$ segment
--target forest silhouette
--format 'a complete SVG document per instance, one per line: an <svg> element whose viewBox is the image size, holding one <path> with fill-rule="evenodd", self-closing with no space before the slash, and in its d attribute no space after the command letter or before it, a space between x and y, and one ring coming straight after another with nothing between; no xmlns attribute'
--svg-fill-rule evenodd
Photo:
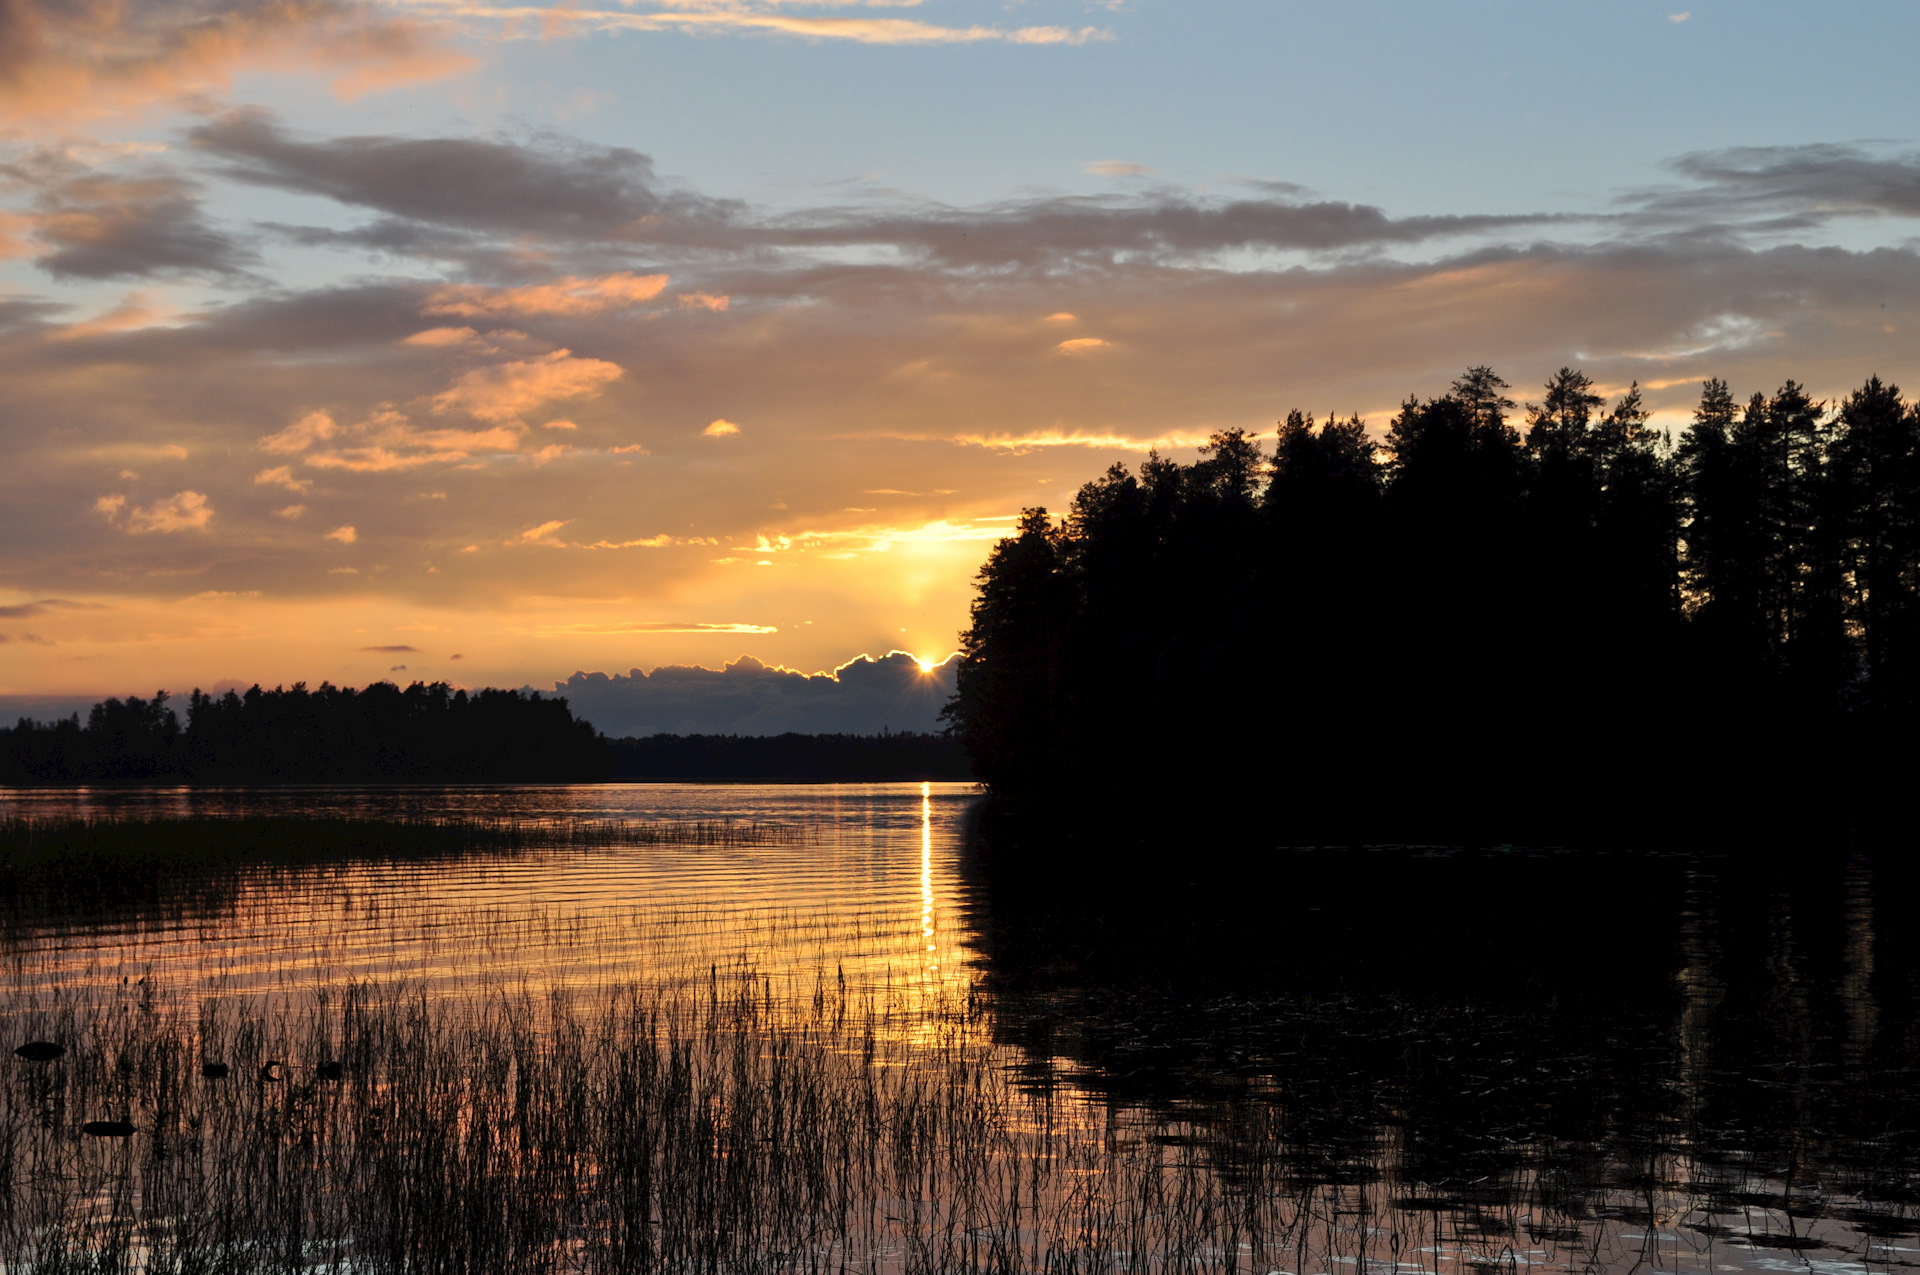
<svg viewBox="0 0 1920 1275"><path fill-rule="evenodd" d="M44 724L23 718L11 731L0 731L0 783L173 782L214 784L593 781L608 777L608 751L590 724L573 716L564 698L503 689L455 690L445 683L414 683L404 689L386 681L360 689L305 685L211 696L196 689L189 698L184 725L163 690L151 698L110 698L94 705L83 728L78 715Z"/></svg>
<svg viewBox="0 0 1920 1275"><path fill-rule="evenodd" d="M1506 381L1481 365L1433 399L1408 397L1377 444L1362 421L1289 413L1269 452L1245 430L1220 431L1189 466L1151 454L1135 474L1119 464L1081 488L1063 521L1031 508L981 569L950 719L1001 809L1138 827L1147 816L1254 824L1298 841L1644 835L1736 817L1864 815L1897 794L1912 758L1920 641L1920 412L1876 377L1835 405L1817 402L1795 381L1739 404L1721 380L1706 381L1691 424L1676 440L1653 428L1637 384L1609 406L1582 372L1562 368L1520 420Z"/></svg>
<svg viewBox="0 0 1920 1275"><path fill-rule="evenodd" d="M503 689L455 690L445 683L376 683L359 690L326 684L208 695L196 689L188 699L184 724L167 693L101 700L88 714L42 723L23 717L13 729L0 728L0 784L181 783L239 786L320 783L474 783L708 779L828 782L966 780L970 762L953 735L887 731L879 734L680 735L610 738L573 713L566 697Z"/></svg>

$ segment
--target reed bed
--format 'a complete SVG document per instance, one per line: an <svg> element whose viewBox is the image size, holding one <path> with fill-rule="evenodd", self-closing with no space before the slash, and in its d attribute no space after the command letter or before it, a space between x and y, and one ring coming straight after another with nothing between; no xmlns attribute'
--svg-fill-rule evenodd
<svg viewBox="0 0 1920 1275"><path fill-rule="evenodd" d="M455 1000L356 985L317 991L300 1009L253 1013L234 1000L176 1006L149 984L48 999L0 1016L13 1036L66 1043L68 1055L49 1064L14 1060L0 1102L0 1258L6 1271L1090 1271L1260 1269L1329 1204L1318 1187L1294 1192L1265 1172L1274 1130L1251 1127L1230 1174L1210 1168L1196 1138L1124 1135L1097 1109L1013 1084L979 1005L964 998L910 1012L884 990L862 996L824 974L802 995L779 995L771 981L743 966L590 996L498 987ZM89 1137L83 1124L124 1119L138 1131L128 1138Z"/></svg>
<svg viewBox="0 0 1920 1275"><path fill-rule="evenodd" d="M149 982L15 998L0 1013L7 1039L62 1042L68 1054L45 1064L10 1058L0 1096L0 1268L8 1272L989 1272L1408 1271L1699 1269L1715 1254L1676 1248L1673 1227L1695 1208L1681 1160L1643 1164L1638 1184L1569 1198L1566 1184L1520 1176L1435 1189L1393 1180L1391 1146L1347 1146L1337 1160L1290 1143L1283 1102L1264 1094L1216 1112L1147 1117L1089 1101L1066 1083L1025 1084L977 997L911 998L901 986L854 988L832 971L782 984L738 963L590 993L495 984L453 998L363 983L316 987L275 1009L241 998L174 999ZM125 1138L88 1136L84 1124L123 1119L137 1131Z"/></svg>

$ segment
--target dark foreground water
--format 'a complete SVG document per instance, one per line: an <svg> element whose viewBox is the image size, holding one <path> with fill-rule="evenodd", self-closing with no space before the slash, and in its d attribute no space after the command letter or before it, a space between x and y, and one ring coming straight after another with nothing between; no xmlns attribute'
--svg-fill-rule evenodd
<svg viewBox="0 0 1920 1275"><path fill-rule="evenodd" d="M797 843L729 848L617 845L425 864L364 862L245 874L213 904L147 907L87 918L15 919L0 988L0 1023L24 1033L57 1006L138 1016L156 995L207 1019L208 1006L286 1014L352 987L455 1003L501 991L714 984L731 969L815 1036L947 1104L890 1099L948 1159L913 1185L879 1175L858 1237L734 1261L733 1269L1217 1269L1289 1271L1880 1271L1920 1262L1920 954L1905 853L1843 844L1642 855L1400 848L1307 852L1235 846L1247 866L1225 875L1203 870L1220 845L1167 846L1164 855L1100 858L1059 879L986 873L970 849L970 786L662 786L369 791L4 793L0 814L136 816L275 812L603 820L740 820L806 828ZM819 1007L833 998L868 1008L843 1046ZM873 1146L911 1141L901 1128L876 1129ZM596 1249L559 1247L584 1269Z"/></svg>

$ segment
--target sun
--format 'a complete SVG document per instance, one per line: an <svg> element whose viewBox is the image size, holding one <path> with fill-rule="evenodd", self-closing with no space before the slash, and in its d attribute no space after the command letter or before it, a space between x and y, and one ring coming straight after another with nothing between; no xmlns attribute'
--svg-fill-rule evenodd
<svg viewBox="0 0 1920 1275"><path fill-rule="evenodd" d="M915 661L923 675L931 674L938 666L938 662L925 658L919 657L915 657Z"/></svg>

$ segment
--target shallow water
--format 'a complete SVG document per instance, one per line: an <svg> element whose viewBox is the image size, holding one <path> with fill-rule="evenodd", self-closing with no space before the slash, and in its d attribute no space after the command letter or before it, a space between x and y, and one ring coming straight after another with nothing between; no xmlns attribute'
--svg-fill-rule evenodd
<svg viewBox="0 0 1920 1275"><path fill-rule="evenodd" d="M1901 855L1853 850L1590 856L1393 849L1274 855L1232 880L1184 880L1207 846L1170 847L1166 862L1106 861L1096 874L1139 887L1092 897L1070 881L1014 889L981 878L968 851L971 785L657 785L486 789L20 792L0 794L0 814L120 816L299 813L603 820L730 819L806 827L801 844L727 849L633 845L408 864L370 862L245 874L221 905L28 926L12 939L0 994L7 1015L55 990L106 999L143 978L173 997L283 1002L362 978L458 997L484 986L593 987L695 978L715 967L752 968L776 995L799 998L828 978L902 1008L899 1024L926 1026L932 1007L972 1003L997 1065L1034 1103L1023 1120L1072 1142L1073 1172L1160 1180L1170 1166L1199 1164L1225 1200L1260 1201L1262 1225L1285 1231L1284 1262L1271 1240L1207 1249L1199 1269L1360 1270L1890 1270L1920 1262L1920 938L1909 934L1914 880ZM1087 1269L1177 1265L1108 1245ZM870 1269L896 1268L904 1251L866 1254Z"/></svg>

